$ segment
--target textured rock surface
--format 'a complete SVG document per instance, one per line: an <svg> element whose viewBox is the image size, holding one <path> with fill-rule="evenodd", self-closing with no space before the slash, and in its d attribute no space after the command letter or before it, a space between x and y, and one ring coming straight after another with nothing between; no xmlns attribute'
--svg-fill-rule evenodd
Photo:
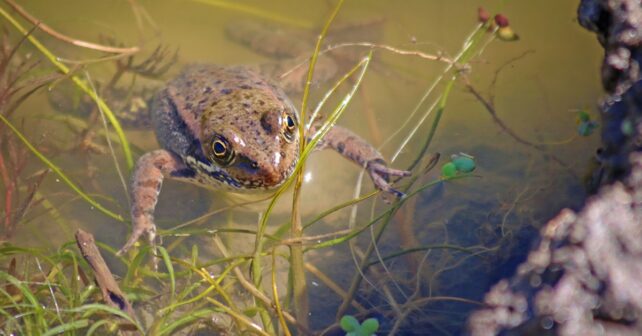
<svg viewBox="0 0 642 336"><path fill-rule="evenodd" d="M642 137L642 84L639 80L642 38L642 3L638 0L584 0L578 8L579 22L586 28L596 33L605 50L602 74L603 84L608 93L602 106L603 148L600 154L602 169L595 176L602 186L577 214L569 210L563 211L542 229L540 243L511 279L502 280L489 291L485 298L486 307L474 313L469 320L469 328L472 335L516 334L524 335L642 335L642 181Z"/></svg>

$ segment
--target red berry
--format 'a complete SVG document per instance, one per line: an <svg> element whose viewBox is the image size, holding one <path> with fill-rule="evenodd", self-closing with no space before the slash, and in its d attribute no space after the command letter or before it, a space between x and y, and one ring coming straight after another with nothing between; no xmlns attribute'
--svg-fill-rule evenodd
<svg viewBox="0 0 642 336"><path fill-rule="evenodd" d="M497 14L494 18L496 24L500 27L505 27L509 26L509 22L508 18L501 14Z"/></svg>
<svg viewBox="0 0 642 336"><path fill-rule="evenodd" d="M479 22L484 23L486 23L490 18L490 13L484 8L483 7L479 7L478 10L478 18Z"/></svg>

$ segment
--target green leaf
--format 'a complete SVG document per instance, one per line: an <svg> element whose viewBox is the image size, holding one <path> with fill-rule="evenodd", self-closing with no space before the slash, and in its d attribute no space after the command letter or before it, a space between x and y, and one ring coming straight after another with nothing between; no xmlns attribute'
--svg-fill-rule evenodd
<svg viewBox="0 0 642 336"><path fill-rule="evenodd" d="M583 110L579 110L577 114L578 123L587 122L591 121L591 117L589 113Z"/></svg>
<svg viewBox="0 0 642 336"><path fill-rule="evenodd" d="M442 166L441 172L443 177L449 177L447 178L454 177L457 173L457 168L454 163L450 162L448 162Z"/></svg>
<svg viewBox="0 0 642 336"><path fill-rule="evenodd" d="M352 332L360 329L361 325L360 324L356 318L350 315L345 315L341 318L340 323L340 325L343 330L347 332Z"/></svg>
<svg viewBox="0 0 642 336"><path fill-rule="evenodd" d="M596 122L590 121L585 121L587 122L582 122L578 127L578 134L581 136L586 136L584 137L591 135L596 128L597 130L598 125Z"/></svg>
<svg viewBox="0 0 642 336"><path fill-rule="evenodd" d="M369 318L364 321L361 325L362 329L362 331L368 335L372 335L373 334L377 331L379 327L379 323L377 319L375 318Z"/></svg>
<svg viewBox="0 0 642 336"><path fill-rule="evenodd" d="M259 311L258 307L249 307L243 310L243 314L251 318L255 317L258 313Z"/></svg>
<svg viewBox="0 0 642 336"><path fill-rule="evenodd" d="M69 331L73 331L79 329L86 328L89 324L89 320L87 319L80 319L82 320L78 320L57 326L53 328L52 328L42 335L45 336L51 336L60 334Z"/></svg>
<svg viewBox="0 0 642 336"><path fill-rule="evenodd" d="M178 330L191 324L201 319L205 320L217 312L215 310L207 308L208 309L204 309L195 311L190 311L183 315L179 317L173 319L171 323L163 327L163 328L160 332L161 335L170 335L174 333Z"/></svg>
<svg viewBox="0 0 642 336"><path fill-rule="evenodd" d="M174 270L170 257L166 249L161 246L158 246L157 249L159 251L163 261L167 269L168 273L170 277L170 289L171 301L173 302L174 300L176 285Z"/></svg>
<svg viewBox="0 0 642 336"><path fill-rule="evenodd" d="M451 161L454 165L455 166L457 171L460 172L465 173L469 173L473 171L476 167L475 160L471 157L466 156L462 155L459 155Z"/></svg>

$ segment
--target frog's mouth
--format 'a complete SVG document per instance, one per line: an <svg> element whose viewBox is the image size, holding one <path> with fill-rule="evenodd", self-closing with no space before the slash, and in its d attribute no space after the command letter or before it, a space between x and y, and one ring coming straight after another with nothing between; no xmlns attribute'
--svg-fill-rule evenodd
<svg viewBox="0 0 642 336"><path fill-rule="evenodd" d="M228 172L235 176L236 180L240 182L243 188L249 190L271 190L279 187L290 177L296 166L297 161L294 159L286 169L281 168L267 164L265 165L259 165L255 164L250 160L246 158L238 158L234 165L229 168Z"/></svg>
<svg viewBox="0 0 642 336"><path fill-rule="evenodd" d="M231 191L240 192L248 192L275 189L281 186L293 172L296 166L298 160L293 160L287 169L277 173L277 169L270 167L256 167L246 158L238 158L228 167L222 167L212 162L205 157L200 149L200 145L194 145L191 152L185 158L185 163L197 173L191 178L201 184L223 187Z"/></svg>

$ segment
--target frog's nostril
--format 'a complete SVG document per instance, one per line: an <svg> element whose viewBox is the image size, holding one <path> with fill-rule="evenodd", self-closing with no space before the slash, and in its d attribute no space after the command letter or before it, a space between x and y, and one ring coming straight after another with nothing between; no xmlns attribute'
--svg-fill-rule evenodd
<svg viewBox="0 0 642 336"><path fill-rule="evenodd" d="M274 127L272 126L274 123L272 116L268 113L264 113L261 118L260 120L261 126L266 132L266 133L271 134L274 132Z"/></svg>

